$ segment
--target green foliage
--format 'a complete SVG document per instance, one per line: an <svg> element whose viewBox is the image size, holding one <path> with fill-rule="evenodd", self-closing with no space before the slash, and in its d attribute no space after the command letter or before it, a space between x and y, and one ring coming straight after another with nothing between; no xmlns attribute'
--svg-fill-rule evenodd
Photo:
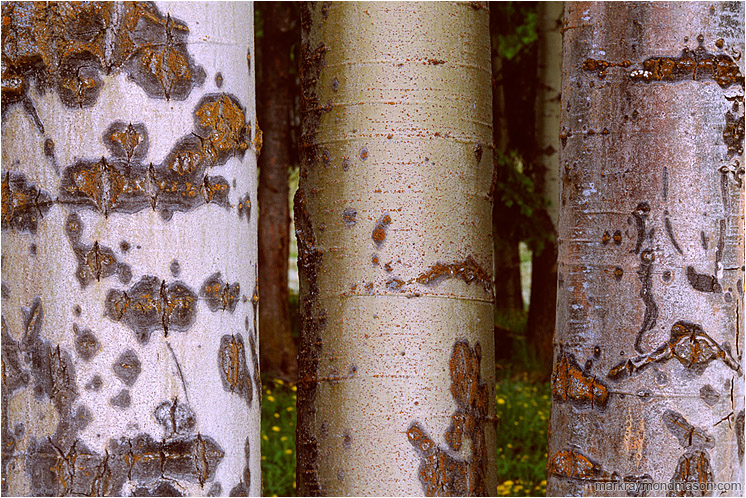
<svg viewBox="0 0 746 498"><path fill-rule="evenodd" d="M288 384L279 379L273 380L263 379L263 393L261 413L261 466L264 496L295 496L295 470L296 464L295 441L296 415L295 409L296 401L296 387Z"/></svg>
<svg viewBox="0 0 746 498"><path fill-rule="evenodd" d="M506 60L511 60L517 57L524 51L530 49L531 45L538 39L537 28L537 13L532 7L530 11L524 6L518 6L513 2L498 2L495 6L508 23L500 23L505 27L498 35L498 50L501 57Z"/></svg>
<svg viewBox="0 0 746 498"><path fill-rule="evenodd" d="M514 150L506 154L496 150L495 157L498 170L494 197L495 207L494 213L495 217L493 222L501 226L503 233L507 233L512 240L525 240L533 252L540 252L551 235L550 229L546 224L541 222L541 217L548 204L541 194L536 191L533 180L521 170L522 159L519 153Z"/></svg>

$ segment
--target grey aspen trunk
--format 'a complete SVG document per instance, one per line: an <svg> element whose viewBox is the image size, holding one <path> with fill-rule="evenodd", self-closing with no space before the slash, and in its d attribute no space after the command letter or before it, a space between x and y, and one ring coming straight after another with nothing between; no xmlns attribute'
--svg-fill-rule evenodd
<svg viewBox="0 0 746 498"><path fill-rule="evenodd" d="M653 495L743 495L744 464L743 289L744 280L743 194L744 86L742 53L744 49L743 3L588 3L568 3L565 11L562 96L561 209L559 227L559 283L551 423L548 458L548 493L552 495L625 495L624 485L667 484L647 492Z"/></svg>
<svg viewBox="0 0 746 498"><path fill-rule="evenodd" d="M253 43L253 9L251 3L2 3L2 495L213 495L261 493L259 426L261 392L258 365L256 270L255 175L258 132L254 108Z"/></svg>
<svg viewBox="0 0 746 498"><path fill-rule="evenodd" d="M489 12L483 3L341 3L306 4L302 20L303 36L302 77L304 104L304 161L294 207L301 283L301 344L299 354L297 469L299 495L481 495L495 493L494 356L492 336L492 247L489 191L493 155L490 81Z"/></svg>
<svg viewBox="0 0 746 498"><path fill-rule="evenodd" d="M287 377L294 381L296 377L297 365L296 359L297 353L290 326L288 286L289 234L289 189L288 176L290 165L290 118L292 106L291 83L290 79L293 13L295 7L289 2L266 2L261 11L264 16L264 29L261 52L263 83L259 91L259 110L264 131L264 152L259 161L260 170L258 196L259 205L258 226L259 254L259 274L262 303L260 310L261 357L262 371L271 375Z"/></svg>
<svg viewBox="0 0 746 498"><path fill-rule="evenodd" d="M552 367L552 346L556 317L557 259L556 234L559 198L558 192L560 108L561 67L562 55L562 36L560 31L562 20L563 2L540 2L538 6L538 49L536 107L536 156L533 161L536 173L535 184L549 205L537 215L547 236L542 249L534 252L532 261L531 290L527 330L529 342L535 349L544 374L547 378Z"/></svg>

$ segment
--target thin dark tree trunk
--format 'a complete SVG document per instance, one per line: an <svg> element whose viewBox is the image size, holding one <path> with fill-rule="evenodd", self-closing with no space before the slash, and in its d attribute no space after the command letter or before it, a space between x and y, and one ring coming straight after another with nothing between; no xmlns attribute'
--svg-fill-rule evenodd
<svg viewBox="0 0 746 498"><path fill-rule="evenodd" d="M288 2L273 2L258 6L264 15L264 35L262 43L262 66L263 82L259 89L258 113L260 121L264 129L263 153L259 161L260 170L258 194L259 212L258 222L260 283L261 303L259 315L260 321L261 356L262 370L267 373L294 379L297 369L295 348L290 329L288 292L289 222L289 199L288 170L290 166L290 142L289 123L292 103L291 92L291 61L293 6Z"/></svg>
<svg viewBox="0 0 746 498"><path fill-rule="evenodd" d="M536 155L533 161L535 188L549 204L539 214L538 220L547 236L542 248L534 251L532 262L531 292L527 328L528 340L536 352L541 374L548 379L552 368L552 344L556 315L557 269L556 223L558 214L559 126L561 73L561 38L562 2L541 2L538 7L538 54L537 74L538 86L536 102L535 150Z"/></svg>
<svg viewBox="0 0 746 498"><path fill-rule="evenodd" d="M509 220L505 219L506 211L500 199L495 199L492 214L493 219L495 287L495 313L501 313L523 309L523 302L521 290L520 259L518 241L511 232ZM508 153L508 127L506 116L504 89L502 74L502 59L498 51L497 24L497 17L499 13L496 9L492 9L490 15L493 74L493 113L494 119L493 138L497 155ZM497 181L501 181L507 172L497 170Z"/></svg>

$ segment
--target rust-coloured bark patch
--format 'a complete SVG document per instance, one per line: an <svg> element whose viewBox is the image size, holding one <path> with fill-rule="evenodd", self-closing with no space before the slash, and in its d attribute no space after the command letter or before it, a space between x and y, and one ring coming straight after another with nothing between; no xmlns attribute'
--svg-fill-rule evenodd
<svg viewBox="0 0 746 498"><path fill-rule="evenodd" d="M120 280L124 283L129 283L132 275L129 265L118 261L112 249L99 245L98 241L94 241L93 245L87 245L81 242L84 226L77 213L71 213L65 223L65 232L70 242L78 264L75 274L83 289L93 281L98 281L113 275L118 275Z"/></svg>
<svg viewBox="0 0 746 498"><path fill-rule="evenodd" d="M451 382L450 390L458 407L451 417L451 423L445 434L448 449L440 449L417 421L413 422L407 430L407 436L420 458L419 476L426 496L482 496L486 494L485 482L487 470L487 451L484 431L487 420L488 400L488 389L486 383L481 377L480 367L481 359L481 348L478 342L472 349L466 340L460 340L455 343L449 363ZM465 436L471 440L471 457L466 460L459 460L450 455L450 451L460 451Z"/></svg>
<svg viewBox="0 0 746 498"><path fill-rule="evenodd" d="M218 353L218 366L221 380L224 390L236 394L245 399L250 407L253 399L253 387L251 377L247 366L245 346L241 335L226 335L222 336Z"/></svg>
<svg viewBox="0 0 746 498"><path fill-rule="evenodd" d="M169 284L153 276L144 276L127 291L112 289L107 293L104 314L115 321L123 321L128 327L134 331L139 342L145 344L149 341L150 335L154 330L163 330L166 337L171 330L186 332L195 320L197 295L186 285L179 281Z"/></svg>
<svg viewBox="0 0 746 498"><path fill-rule="evenodd" d="M3 114L8 105L21 102L29 108L28 90L33 82L42 93L49 88L54 88L66 106L79 108L93 106L103 87L102 73L124 72L152 98L184 100L194 87L202 84L205 78L204 70L194 64L187 50L188 27L181 21L161 14L155 4L140 2L69 3L65 2L33 3L21 2L5 2L2 7L2 56L3 60L2 83Z"/></svg>
<svg viewBox="0 0 746 498"><path fill-rule="evenodd" d="M609 394L608 388L604 383L581 368L572 354L563 354L557 362L552 377L552 391L554 399L560 402L568 402L580 408L605 408L608 402Z"/></svg>
<svg viewBox="0 0 746 498"><path fill-rule="evenodd" d="M563 450L556 453L548 460L547 467L547 474L551 474L556 476L580 480L597 480L605 474L600 465L578 451L570 450Z"/></svg>
<svg viewBox="0 0 746 498"><path fill-rule="evenodd" d="M206 299L209 309L214 312L221 310L223 311L234 312L240 296L240 286L238 282L231 284L223 282L219 271L209 277L203 284L200 291L200 296Z"/></svg>
<svg viewBox="0 0 746 498"><path fill-rule="evenodd" d="M621 363L610 370L608 377L613 380L619 380L636 375L650 366L664 363L672 359L676 359L686 368L691 370L697 374L701 374L713 360L722 360L727 366L740 374L741 370L739 364L734 360L730 351L722 347L707 334L699 325L684 321L679 321L672 325L670 339L648 355L639 356Z"/></svg>
<svg viewBox="0 0 746 498"><path fill-rule="evenodd" d="M241 158L249 146L250 126L246 121L245 111L236 98L229 94L221 93L207 95L200 100L194 113L195 121L195 133L206 142L203 146L211 163L222 166L230 157L236 156Z"/></svg>
<svg viewBox="0 0 746 498"><path fill-rule="evenodd" d="M468 284L475 282L481 284L486 292L491 292L492 286L492 279L489 273L483 268L479 264L470 254L462 261L450 263L444 263L438 262L429 267L428 270L416 277L415 281L420 284L436 286L443 281L450 278L459 278Z"/></svg>
<svg viewBox="0 0 746 498"><path fill-rule="evenodd" d="M38 222L49 210L53 203L51 196L45 191L39 189L33 184L29 182L24 174L8 171L4 176L2 182L2 230L14 230L36 234Z"/></svg>

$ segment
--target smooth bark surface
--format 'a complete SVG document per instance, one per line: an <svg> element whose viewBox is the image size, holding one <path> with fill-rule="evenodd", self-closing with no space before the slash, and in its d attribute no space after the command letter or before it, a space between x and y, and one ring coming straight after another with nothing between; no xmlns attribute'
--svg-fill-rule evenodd
<svg viewBox="0 0 746 498"><path fill-rule="evenodd" d="M558 316L553 379L553 400L548 458L548 493L554 495L625 495L624 489L605 487L615 484L667 483L691 488L655 488L648 494L703 494L691 485L715 484L708 494L742 496L744 474L743 271L743 109L743 3L568 3L565 10L562 101Z"/></svg>
<svg viewBox="0 0 746 498"><path fill-rule="evenodd" d="M251 3L102 3L2 3L2 495L216 495L261 493L259 433L260 390L257 333L255 193L256 133L253 67L253 9Z"/></svg>
<svg viewBox="0 0 746 498"><path fill-rule="evenodd" d="M298 394L298 493L308 495L478 495L495 493L494 356L492 340L492 247L489 191L493 157L488 16L485 4L450 3L308 3L303 19L304 163L294 205L301 281L301 340Z"/></svg>
<svg viewBox="0 0 746 498"><path fill-rule="evenodd" d="M557 259L556 229L559 210L558 180L559 164L560 94L561 78L562 44L561 30L563 7L563 2L541 2L538 6L538 60L536 102L536 156L533 161L536 188L547 203L547 208L536 214L546 236L542 251L535 251L532 260L531 290L527 328L529 343L534 347L543 372L548 377L552 367L553 350L552 346L556 317Z"/></svg>
<svg viewBox="0 0 746 498"><path fill-rule="evenodd" d="M261 292L260 323L262 371L269 375L285 377L295 381L297 366L296 357L297 353L290 328L288 289L289 229L289 193L288 174L290 165L290 119L292 102L290 78L293 15L294 7L290 2L270 2L261 7L264 18L264 30L262 42L262 65L263 83L259 91L259 109L263 130L263 152L259 160L260 171L258 194L259 207L258 226L259 254L259 276Z"/></svg>

